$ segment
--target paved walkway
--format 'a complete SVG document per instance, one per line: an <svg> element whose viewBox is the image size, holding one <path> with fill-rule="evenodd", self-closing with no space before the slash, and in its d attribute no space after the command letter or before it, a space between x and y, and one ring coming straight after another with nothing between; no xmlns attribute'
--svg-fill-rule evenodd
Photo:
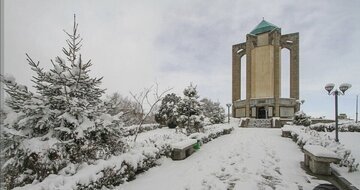
<svg viewBox="0 0 360 190"><path fill-rule="evenodd" d="M173 161L167 158L161 159L161 166L153 168L146 172L138 176L136 180L129 182L118 187L119 190L134 190L147 189L166 190L170 189L174 190L181 189L195 190L206 189L249 189L253 190L258 189L262 190L273 189L295 190L298 189L312 189L319 184L326 182L313 179L300 168L300 162L303 158L303 154L295 143L287 138L281 138L281 129L241 128L236 128L232 134L223 136L202 146L201 149L183 161Z"/></svg>

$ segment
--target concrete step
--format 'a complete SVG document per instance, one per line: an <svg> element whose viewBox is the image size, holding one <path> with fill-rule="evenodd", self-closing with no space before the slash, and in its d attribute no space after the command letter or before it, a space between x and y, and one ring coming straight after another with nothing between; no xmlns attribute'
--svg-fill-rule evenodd
<svg viewBox="0 0 360 190"><path fill-rule="evenodd" d="M248 123L247 127L254 128L269 128L273 127L271 125L272 120L270 119L250 119Z"/></svg>

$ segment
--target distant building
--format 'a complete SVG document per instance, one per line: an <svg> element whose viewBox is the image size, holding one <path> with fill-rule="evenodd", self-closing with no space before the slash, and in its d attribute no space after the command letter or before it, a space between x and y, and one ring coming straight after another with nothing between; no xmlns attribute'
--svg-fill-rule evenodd
<svg viewBox="0 0 360 190"><path fill-rule="evenodd" d="M250 33L246 35L246 42L233 45L232 50L232 87L233 117L241 118L245 117L258 118L269 118L273 117L288 118L293 117L294 113L299 110L299 37L299 33L281 35L281 28L264 20L262 20ZM281 51L284 47L290 51L290 97L286 98L281 97ZM241 64L246 64L246 97L241 98ZM242 63L241 58L246 54L246 62Z"/></svg>
<svg viewBox="0 0 360 190"><path fill-rule="evenodd" d="M348 119L347 115L345 113L341 113L338 115L338 119Z"/></svg>

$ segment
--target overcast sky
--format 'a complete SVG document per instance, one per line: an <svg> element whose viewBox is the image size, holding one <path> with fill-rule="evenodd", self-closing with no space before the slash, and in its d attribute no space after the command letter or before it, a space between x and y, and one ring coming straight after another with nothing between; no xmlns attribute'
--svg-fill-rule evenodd
<svg viewBox="0 0 360 190"><path fill-rule="evenodd" d="M97 77L104 76L102 87L107 89L107 95L117 91L125 96L129 96L129 91L137 92L155 82L159 83L161 88L173 87L175 93L181 93L184 88L192 82L197 85L200 96L218 100L224 105L231 101L231 49L233 44L244 42L246 36L263 18L282 28L282 34L300 32L300 97L306 101L302 109L313 116L326 116L333 119L334 98L327 95L323 85L332 82L339 85L344 82L352 83L352 87L345 96L339 98L339 112L354 118L356 94L360 94L360 0L340 0L305 0L301 1L279 0L274 1L242 0L237 1L231 0L208 1L190 0L147 1L93 0L5 0L4 61L4 72L15 76L18 82L32 87L30 80L33 74L25 59L26 52L35 60L39 60L42 67L49 68L54 57L60 55L66 39L63 29L70 31L72 26L73 14L77 15L80 33L84 39L82 57L93 61L92 75ZM288 60L288 53L284 49L283 82L284 86L283 95L288 95Z"/></svg>

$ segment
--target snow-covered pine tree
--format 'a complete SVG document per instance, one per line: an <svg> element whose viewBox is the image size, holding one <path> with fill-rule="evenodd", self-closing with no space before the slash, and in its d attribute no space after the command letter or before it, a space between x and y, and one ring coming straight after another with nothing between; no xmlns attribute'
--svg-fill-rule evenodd
<svg viewBox="0 0 360 190"><path fill-rule="evenodd" d="M169 94L168 94L163 98L159 109L155 116L155 119L159 124L168 126L170 128L175 128L177 125L177 120L175 110L176 112L178 102L181 100L181 97L180 97L173 93Z"/></svg>
<svg viewBox="0 0 360 190"><path fill-rule="evenodd" d="M312 121L311 122L310 116L307 116L303 111L299 111L294 114L293 123L296 125L310 126Z"/></svg>
<svg viewBox="0 0 360 190"><path fill-rule="evenodd" d="M200 100L203 113L206 119L208 119L212 125L213 124L224 123L225 119L225 111L223 107L222 108L219 102L214 102L210 99L206 98L202 98L204 99Z"/></svg>
<svg viewBox="0 0 360 190"><path fill-rule="evenodd" d="M2 77L6 92L10 95L7 105L17 114L12 122L4 123L3 137L12 140L11 146L6 147L5 152L6 163L4 164L5 180L8 189L30 183L36 180L42 180L50 174L62 172L75 171L67 168L75 168L84 162L91 163L98 159L106 159L112 155L120 154L124 149L120 131L115 129L118 122L108 114L104 114L105 106L100 98L105 91L99 87L103 78L93 78L89 76L91 61L84 63L79 52L82 40L78 32L78 25L74 16L73 33L65 33L70 37L67 41L68 49L62 48L66 58L57 57L52 61L53 69L45 71L27 55L27 60L32 69L36 74L33 78L37 94L29 92L27 88L16 83L13 78Z"/></svg>
<svg viewBox="0 0 360 190"><path fill-rule="evenodd" d="M203 125L204 117L201 110L201 106L198 100L199 96L197 94L196 86L191 85L184 89L183 94L184 92L184 97L182 98L178 104L176 112L177 122L179 127L181 128L185 128L188 135L189 134L197 132L201 132L203 128Z"/></svg>

